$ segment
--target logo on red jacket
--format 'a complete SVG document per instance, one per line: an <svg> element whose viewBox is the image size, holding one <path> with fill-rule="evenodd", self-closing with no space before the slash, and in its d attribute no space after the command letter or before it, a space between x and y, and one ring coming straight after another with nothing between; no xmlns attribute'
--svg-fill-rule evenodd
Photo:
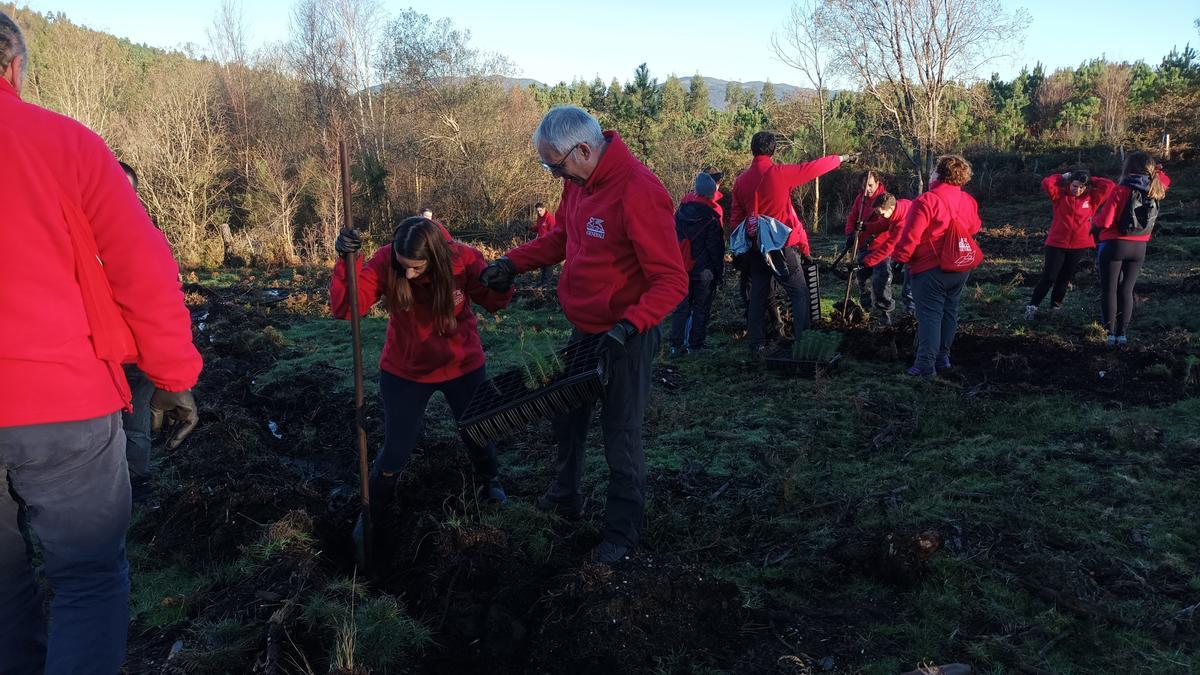
<svg viewBox="0 0 1200 675"><path fill-rule="evenodd" d="M606 232L604 226L604 220L592 216L587 222L585 227L587 235L593 237L600 239L605 239Z"/></svg>
<svg viewBox="0 0 1200 675"><path fill-rule="evenodd" d="M1081 203L1080 207L1084 209L1086 209L1090 208L1090 201L1086 200L1085 200Z"/></svg>
<svg viewBox="0 0 1200 675"><path fill-rule="evenodd" d="M456 307L464 303L465 299L465 296L462 290L456 288L453 292L453 302Z"/></svg>

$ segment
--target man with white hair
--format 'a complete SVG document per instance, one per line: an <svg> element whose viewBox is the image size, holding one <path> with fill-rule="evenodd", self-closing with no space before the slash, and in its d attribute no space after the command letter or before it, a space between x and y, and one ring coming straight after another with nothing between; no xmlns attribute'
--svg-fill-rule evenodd
<svg viewBox="0 0 1200 675"><path fill-rule="evenodd" d="M644 512L645 478L642 426L648 404L652 363L662 341L659 325L687 294L688 280L675 234L672 200L659 179L633 155L616 132L603 132L596 119L577 106L558 106L546 113L532 139L544 167L565 182L556 218L558 226L545 236L517 248L490 264L480 279L495 290L507 291L517 274L566 261L557 289L564 313L575 329L572 340L603 334L602 348L607 356L609 377L601 415L606 457L610 471L603 541L591 553L592 561L608 564L620 561L639 544ZM558 417L553 423L559 446L555 480L538 502L538 508L574 518L581 516L583 503L581 487L587 432L594 405Z"/></svg>
<svg viewBox="0 0 1200 675"><path fill-rule="evenodd" d="M167 447L175 447L199 420L191 391L201 369L174 260L163 236L151 222L113 154L100 137L75 121L20 100L27 51L19 28L0 11L0 268L0 673L7 675L112 675L121 669L129 621L129 581L124 538L130 517L130 484L120 410L130 408L131 395L121 365L132 361L155 385L149 408L182 423ZM44 573L53 593L48 620L33 566L32 532L40 542Z"/></svg>

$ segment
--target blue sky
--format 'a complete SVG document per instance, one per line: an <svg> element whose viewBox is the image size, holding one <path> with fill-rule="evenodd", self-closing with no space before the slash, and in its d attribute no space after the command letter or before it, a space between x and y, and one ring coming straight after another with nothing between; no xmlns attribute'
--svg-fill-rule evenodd
<svg viewBox="0 0 1200 675"><path fill-rule="evenodd" d="M647 61L654 76L702 74L729 80L759 80L803 84L801 76L769 56L769 33L787 16L790 1L746 1L735 3L700 0L615 0L605 3L473 0L383 0L384 9L393 13L409 7L435 17L447 16L472 32L474 46L508 55L523 76L551 83L575 77L628 80L637 64ZM1193 21L1200 16L1197 0L1164 0L1144 5L1117 0L1093 0L1089 2L1002 0L1011 8L1026 6L1033 18L1019 59L996 61L991 69L1009 79L1023 65L1041 61L1051 69L1103 55L1112 60L1145 60L1153 65L1175 45L1200 44ZM221 0L26 0L31 10L65 12L73 21L154 46L175 47L190 42L206 48L206 32ZM286 39L292 0L244 0L243 5L252 43L259 44ZM1144 17L1132 18L1137 6L1152 8ZM1141 30L1130 31L1131 22Z"/></svg>

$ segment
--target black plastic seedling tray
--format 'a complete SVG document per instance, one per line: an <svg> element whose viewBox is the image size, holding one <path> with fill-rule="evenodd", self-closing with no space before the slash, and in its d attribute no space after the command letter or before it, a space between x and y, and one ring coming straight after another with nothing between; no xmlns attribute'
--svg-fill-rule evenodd
<svg viewBox="0 0 1200 675"><path fill-rule="evenodd" d="M459 422L459 430L477 443L482 444L507 437L527 427L532 422L566 413L593 402L603 394L605 384L604 369L599 350L603 335L596 335L572 342L556 353L564 366L563 372L547 383L535 389L529 389L527 371L523 368L517 368L500 373L480 385Z"/></svg>
<svg viewBox="0 0 1200 675"><path fill-rule="evenodd" d="M802 269L804 273L809 293L809 299L810 321L814 325L821 321L822 317L821 313L819 269L816 263L806 264L801 263Z"/></svg>
<svg viewBox="0 0 1200 675"><path fill-rule="evenodd" d="M765 359L766 366L771 369L802 377L809 378L815 377L819 372L823 376L828 374L835 369L843 358L841 353L836 353L827 361L805 360L793 359L790 347L783 347L773 353Z"/></svg>

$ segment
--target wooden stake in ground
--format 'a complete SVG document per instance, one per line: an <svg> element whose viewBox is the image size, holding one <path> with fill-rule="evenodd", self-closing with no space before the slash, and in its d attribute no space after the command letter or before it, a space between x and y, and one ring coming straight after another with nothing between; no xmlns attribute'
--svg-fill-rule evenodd
<svg viewBox="0 0 1200 675"><path fill-rule="evenodd" d="M358 562L367 572L373 552L374 539L370 507L368 454L365 427L364 379L362 358L361 325L357 288L356 259L358 252L345 253L345 266L347 277L347 290L350 302L350 317L352 333L355 386L355 419L359 461L361 501L361 515L363 526L363 554ZM339 139L338 148L342 197L343 228L353 228L351 205L352 193L346 144L344 139Z"/></svg>

